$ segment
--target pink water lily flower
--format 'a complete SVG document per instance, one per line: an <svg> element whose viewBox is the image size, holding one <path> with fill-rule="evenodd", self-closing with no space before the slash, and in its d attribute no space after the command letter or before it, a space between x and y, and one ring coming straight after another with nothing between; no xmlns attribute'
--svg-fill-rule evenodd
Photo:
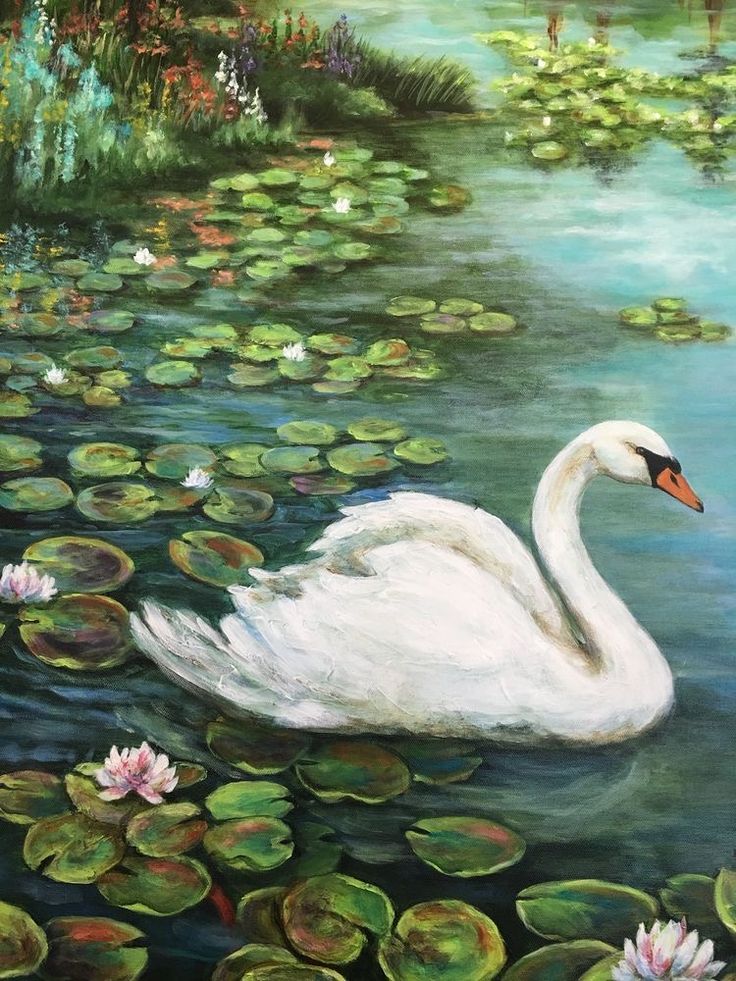
<svg viewBox="0 0 736 981"><path fill-rule="evenodd" d="M123 748L120 752L116 746L112 747L103 767L96 771L95 778L100 786L106 788L98 794L102 800L111 801L122 799L132 791L151 804L163 803L163 795L172 791L178 783L176 768L169 766L169 757L165 754L156 754L145 741L137 748Z"/></svg>
<svg viewBox="0 0 736 981"><path fill-rule="evenodd" d="M725 965L724 961L713 961L714 945L710 939L700 943L697 931L688 932L685 918L678 922L671 920L665 925L656 920L648 933L643 923L639 927L635 944L627 938L624 947L624 958L613 968L611 978L615 981L692 981L715 978Z"/></svg>
<svg viewBox="0 0 736 981"><path fill-rule="evenodd" d="M41 573L32 565L25 561L18 565L8 564L3 567L0 576L0 600L8 603L19 604L23 603L32 604L49 602L58 592L55 579L49 575Z"/></svg>

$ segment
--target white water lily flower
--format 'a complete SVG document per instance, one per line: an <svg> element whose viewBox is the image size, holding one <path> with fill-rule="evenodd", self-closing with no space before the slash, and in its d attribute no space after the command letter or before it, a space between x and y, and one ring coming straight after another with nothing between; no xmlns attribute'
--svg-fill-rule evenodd
<svg viewBox="0 0 736 981"><path fill-rule="evenodd" d="M165 754L156 754L147 743L143 742L139 748L125 748L118 752L117 746L112 747L103 767L95 771L95 778L98 784L104 788L98 795L102 800L111 801L122 799L130 793L136 794L151 804L161 804L164 799L163 795L172 791L177 786L179 778L176 774L176 767L169 765L169 757Z"/></svg>
<svg viewBox="0 0 736 981"><path fill-rule="evenodd" d="M551 116L547 115L545 116L544 116L542 120L542 124L545 128L549 128L551 126L552 120Z"/></svg>
<svg viewBox="0 0 736 981"><path fill-rule="evenodd" d="M154 255L150 252L148 248L144 247L137 250L134 255L133 258L138 265L149 266L153 264L157 261Z"/></svg>
<svg viewBox="0 0 736 981"><path fill-rule="evenodd" d="M46 371L42 377L43 382L49 385L54 386L65 384L68 380L68 375L65 369L57 366L56 364L52 364L52 366Z"/></svg>
<svg viewBox="0 0 736 981"><path fill-rule="evenodd" d="M504 136L504 142L507 144L513 141L514 135L513 133L509 131L505 131Z"/></svg>
<svg viewBox="0 0 736 981"><path fill-rule="evenodd" d="M296 342L285 345L282 349L282 356L287 360L295 362L300 362L305 360L306 354L306 348L302 342Z"/></svg>
<svg viewBox="0 0 736 981"><path fill-rule="evenodd" d="M339 197L333 202L332 207L335 212L339 214L347 214L351 209L351 202L349 198L345 197Z"/></svg>
<svg viewBox="0 0 736 981"><path fill-rule="evenodd" d="M721 132L723 129L723 124L716 120L716 121L713 122L712 129L715 132Z"/></svg>
<svg viewBox="0 0 736 981"><path fill-rule="evenodd" d="M627 938L624 945L624 958L612 970L612 981L703 981L714 978L725 967L725 962L713 961L714 947L711 939L700 943L697 931L687 932L687 925L684 918L679 923L671 920L665 925L656 920L648 933L643 923L639 925L635 944Z"/></svg>
<svg viewBox="0 0 736 981"><path fill-rule="evenodd" d="M197 467L190 469L183 481L181 481L181 486L190 489L209 489L214 483L213 479L207 471L202 468Z"/></svg>
<svg viewBox="0 0 736 981"><path fill-rule="evenodd" d="M332 167L336 163L336 159L334 155L328 150L323 157L323 164L328 167Z"/></svg>
<svg viewBox="0 0 736 981"><path fill-rule="evenodd" d="M587 39L587 43L590 48L595 47L597 43L596 38L591 36Z"/></svg>
<svg viewBox="0 0 736 981"><path fill-rule="evenodd" d="M542 69L546 67L547 63L544 59L540 58L537 61L536 65L538 69Z"/></svg>
<svg viewBox="0 0 736 981"><path fill-rule="evenodd" d="M0 576L0 599L6 602L15 604L26 603L48 603L57 593L56 582L53 577L39 573L35 567L26 561L18 565L9 564L5 565Z"/></svg>

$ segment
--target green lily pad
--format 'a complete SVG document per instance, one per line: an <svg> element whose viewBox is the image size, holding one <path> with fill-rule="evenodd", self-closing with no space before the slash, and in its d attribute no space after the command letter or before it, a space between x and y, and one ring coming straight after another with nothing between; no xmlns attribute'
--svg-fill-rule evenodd
<svg viewBox="0 0 736 981"><path fill-rule="evenodd" d="M274 348L282 348L289 344L303 341L302 335L288 324L277 323L275 324L260 324L252 327L250 331L250 339L252 343Z"/></svg>
<svg viewBox="0 0 736 981"><path fill-rule="evenodd" d="M714 896L716 912L721 922L732 936L736 936L736 871L726 869L722 869L716 879L715 884Z"/></svg>
<svg viewBox="0 0 736 981"><path fill-rule="evenodd" d="M60 592L93 593L107 593L119 588L131 578L135 568L132 559L121 549L100 539L75 536L63 536L45 539L32 543L23 554L23 560L37 565L41 572L53 576Z"/></svg>
<svg viewBox="0 0 736 981"><path fill-rule="evenodd" d="M695 327L684 325L673 325L669 326L662 326L655 331L655 336L659 339L671 343L685 343L695 341L699 336L699 327Z"/></svg>
<svg viewBox="0 0 736 981"><path fill-rule="evenodd" d="M7 378L5 383L8 390L21 393L35 389L38 384L38 378L30 375L12 375ZM42 383L45 388L45 383Z"/></svg>
<svg viewBox="0 0 736 981"><path fill-rule="evenodd" d="M206 798L205 805L214 819L220 821L261 816L284 818L294 807L289 799L289 790L280 784L267 781L237 781L220 786Z"/></svg>
<svg viewBox="0 0 736 981"><path fill-rule="evenodd" d="M208 498L203 507L204 513L213 520L233 524L245 524L265 521L273 514L274 502L270 494L256 490L239 482L231 481L218 483L214 491Z"/></svg>
<svg viewBox="0 0 736 981"><path fill-rule="evenodd" d="M249 191L259 186L260 182L258 177L254 174L246 172L234 176L219 178L211 182L212 187L219 190L231 190L241 192Z"/></svg>
<svg viewBox="0 0 736 981"><path fill-rule="evenodd" d="M658 914L658 904L654 898L643 892L624 886L593 879L543 883L531 886L519 893L516 905L518 914L527 928L539 935L552 940L597 939L619 944L622 937L635 935L639 922L651 922Z"/></svg>
<svg viewBox="0 0 736 981"><path fill-rule="evenodd" d="M379 418L364 418L352 423L347 426L347 431L355 440L370 442L388 442L395 443L406 438L407 434L405 429L397 423Z"/></svg>
<svg viewBox="0 0 736 981"><path fill-rule="evenodd" d="M257 176L261 184L268 187L286 187L294 185L299 182L299 175L283 168L273 167L258 174Z"/></svg>
<svg viewBox="0 0 736 981"><path fill-rule="evenodd" d="M407 295L403 295L392 298L385 312L395 317L414 316L421 316L431 313L435 310L437 305L435 301L429 299Z"/></svg>
<svg viewBox="0 0 736 981"><path fill-rule="evenodd" d="M696 927L704 936L713 937L722 932L722 925L717 912L715 902L715 880L709 876L693 874L681 874L668 879L666 885L660 894L663 905L669 915L679 921L685 916L691 929Z"/></svg>
<svg viewBox="0 0 736 981"><path fill-rule="evenodd" d="M244 364L237 364L233 372L228 375L228 381L237 387L262 387L273 383L280 378L277 368L256 365Z"/></svg>
<svg viewBox="0 0 736 981"><path fill-rule="evenodd" d="M83 396L83 400L86 405L93 407L100 407L107 408L114 407L121 404L121 399L118 393L108 387L96 385L84 391Z"/></svg>
<svg viewBox="0 0 736 981"><path fill-rule="evenodd" d="M446 211L459 211L466 207L472 200L472 195L467 189L459 185L451 184L439 185L432 188L428 201L430 207L437 210Z"/></svg>
<svg viewBox="0 0 736 981"><path fill-rule="evenodd" d="M127 659L132 649L127 610L113 599L103 595L74 593L62 596L49 607L25 607L20 612L20 636L27 649L40 660L52 666L74 670L103 670L117 666Z"/></svg>
<svg viewBox="0 0 736 981"><path fill-rule="evenodd" d="M277 868L290 858L294 849L290 827L277 818L266 816L254 816L245 818L228 820L210 827L204 837L204 847L212 859L219 864L245 872L265 872Z"/></svg>
<svg viewBox="0 0 736 981"><path fill-rule="evenodd" d="M527 845L515 832L498 824L481 818L467 817L441 817L417 821L405 834L413 851L423 861L443 874L465 878L492 874L515 864L523 857Z"/></svg>
<svg viewBox="0 0 736 981"><path fill-rule="evenodd" d="M327 453L327 461L332 469L348 476L374 476L382 473L386 473L396 468L400 464L385 455L385 447L373 442L362 442L334 448Z"/></svg>
<svg viewBox="0 0 736 981"><path fill-rule="evenodd" d="M0 472L12 472L36 469L42 465L41 453L42 445L35 440L25 437L6 434L0 434Z"/></svg>
<svg viewBox="0 0 736 981"><path fill-rule="evenodd" d="M74 368L84 371L93 372L116 369L123 363L123 354L114 347L106 346L97 346L95 347L75 349L65 355L64 360Z"/></svg>
<svg viewBox="0 0 736 981"><path fill-rule="evenodd" d="M136 317L133 313L125 310L111 310L105 310L93 311L89 316L89 328L99 333L121 333L127 331L134 325Z"/></svg>
<svg viewBox="0 0 736 981"><path fill-rule="evenodd" d="M199 359L207 357L213 353L213 345L208 341L202 338L179 338L172 342L168 342L160 348L161 353L170 358L190 358Z"/></svg>
<svg viewBox="0 0 736 981"><path fill-rule="evenodd" d="M613 975L613 970L620 962L623 958L623 951L621 950L613 954L608 956L590 968L583 974L579 976L579 981L610 981Z"/></svg>
<svg viewBox="0 0 736 981"><path fill-rule="evenodd" d="M169 554L175 565L187 575L201 582L224 588L236 584L244 584L250 582L249 569L263 564L264 558L259 549L250 543L219 532L209 531L195 531L182 534L182 540L170 540L169 545Z"/></svg>
<svg viewBox="0 0 736 981"><path fill-rule="evenodd" d="M55 365L52 358L39 352L25 352L13 357L13 366L16 372L23 374L39 375L44 373Z"/></svg>
<svg viewBox="0 0 736 981"><path fill-rule="evenodd" d="M561 981L578 981L581 975L602 959L615 953L611 946L602 942L593 940L581 940L545 946L523 957L508 969L504 975L504 981Z"/></svg>
<svg viewBox="0 0 736 981"><path fill-rule="evenodd" d="M51 267L51 271L56 274L70 277L75 279L85 275L90 271L92 265L88 261L77 258L70 258L55 261Z"/></svg>
<svg viewBox="0 0 736 981"><path fill-rule="evenodd" d="M193 286L197 281L196 277L183 271L172 269L165 269L149 274L146 278L146 283L149 289L156 291L173 292L177 292L186 290Z"/></svg>
<svg viewBox="0 0 736 981"><path fill-rule="evenodd" d="M86 274L76 281L78 289L84 292L115 292L119 290L123 287L123 280L119 275L101 272L91 272Z"/></svg>
<svg viewBox="0 0 736 981"><path fill-rule="evenodd" d="M227 956L218 963L211 977L211 981L240 981L250 973L253 968L267 967L279 964L296 965L297 961L292 953L278 946L265 944L256 944L250 943Z"/></svg>
<svg viewBox="0 0 736 981"><path fill-rule="evenodd" d="M265 192L253 191L243 194L241 201L243 208L250 211L263 212L267 212L273 210L276 204L273 198Z"/></svg>
<svg viewBox="0 0 736 981"><path fill-rule="evenodd" d="M299 760L295 768L296 774L302 784L320 799L329 802L351 799L370 804L382 803L405 792L411 783L409 770L401 759L387 749L368 742L336 741L309 752Z"/></svg>
<svg viewBox="0 0 736 981"><path fill-rule="evenodd" d="M242 977L242 981L345 981L344 976L331 969L303 964L273 964L271 965L261 965L250 969Z"/></svg>
<svg viewBox="0 0 736 981"><path fill-rule="evenodd" d="M125 524L143 521L151 517L158 509L158 502L151 488L143 484L122 481L102 484L87 488L77 495L76 508L86 517L95 522Z"/></svg>
<svg viewBox="0 0 736 981"><path fill-rule="evenodd" d="M260 456L270 448L266 445L255 443L235 443L221 448L222 466L227 472L235 476L249 478L262 476L267 472L260 463Z"/></svg>
<svg viewBox="0 0 736 981"><path fill-rule="evenodd" d="M324 469L325 465L319 455L319 448L315 446L285 446L268 449L261 457L261 462L265 469L273 473L288 474L305 474L318 472Z"/></svg>
<svg viewBox="0 0 736 981"><path fill-rule="evenodd" d="M278 229L270 227L263 227L252 230L246 237L247 242L259 244L276 244L284 242L287 237L285 233Z"/></svg>
<svg viewBox="0 0 736 981"><path fill-rule="evenodd" d="M432 313L421 317L420 328L426 333L435 334L455 334L462 333L466 330L467 324L465 320L459 317L445 313Z"/></svg>
<svg viewBox="0 0 736 981"><path fill-rule="evenodd" d="M123 256L112 256L105 264L103 268L104 273L120 276L132 277L145 275L148 271L145 265L137 263L134 259Z"/></svg>
<svg viewBox="0 0 736 981"><path fill-rule="evenodd" d="M259 281L266 281L284 278L290 274L290 268L279 258L272 259L260 259L246 265L245 270L246 274L252 279Z"/></svg>
<svg viewBox="0 0 736 981"><path fill-rule="evenodd" d="M48 950L47 938L44 932L27 913L20 908L4 902L0 902L0 978L7 978L31 976L37 971L46 958Z"/></svg>
<svg viewBox="0 0 736 981"><path fill-rule="evenodd" d="M350 382L370 377L373 373L373 369L363 357L345 355L334 358L329 362L325 377L332 381L345 381Z"/></svg>
<svg viewBox="0 0 736 981"><path fill-rule="evenodd" d="M317 393L330 396L337 395L343 395L351 393L355 391L360 387L361 381L359 380L350 381L336 380L328 380L326 381L319 381L312 384L312 390Z"/></svg>
<svg viewBox="0 0 736 981"><path fill-rule="evenodd" d="M200 903L208 895L212 883L207 869L199 862L185 856L162 858L140 857L128 855L118 867L108 872L97 881L97 887L104 898L113 905L135 912L156 916L167 916L176 915Z"/></svg>
<svg viewBox="0 0 736 981"><path fill-rule="evenodd" d="M188 329L188 333L195 337L202 338L211 343L216 340L224 342L238 341L238 331L231 325L227 323L196 325Z"/></svg>
<svg viewBox="0 0 736 981"><path fill-rule="evenodd" d="M445 445L439 440L425 437L423 438L412 438L399 443L394 448L394 453L399 459L419 465L430 465L444 461L449 457Z"/></svg>
<svg viewBox="0 0 736 981"><path fill-rule="evenodd" d="M379 948L379 962L389 981L433 981L440 976L446 981L489 981L500 973L506 961L506 948L495 922L473 907L458 900L437 900L412 906L400 918L391 935L383 939Z"/></svg>
<svg viewBox="0 0 736 981"><path fill-rule="evenodd" d="M0 818L13 824L30 825L39 820L69 811L69 801L65 792L63 783L58 777L43 771L25 770L0 775ZM3 957L0 953L0 965ZM3 947L0 940L0 951Z"/></svg>
<svg viewBox="0 0 736 981"><path fill-rule="evenodd" d="M229 256L227 252L220 251L220 252L207 251L201 252L189 257L186 261L186 266L193 269L205 271L220 267L226 262Z"/></svg>
<svg viewBox="0 0 736 981"><path fill-rule="evenodd" d="M297 232L294 236L294 245L301 247L306 247L316 249L324 249L329 247L335 242L335 235L330 231L323 229L317 229L313 230L304 230Z"/></svg>
<svg viewBox="0 0 736 981"><path fill-rule="evenodd" d="M258 889L245 894L237 905L237 920L241 931L252 943L275 945L284 948L288 947L288 942L281 925L281 905L287 892L286 888L277 886Z"/></svg>
<svg viewBox="0 0 736 981"><path fill-rule="evenodd" d="M564 145L556 141L546 140L533 145L531 149L531 155L537 159L548 161L555 161L563 159L568 155L568 150Z"/></svg>
<svg viewBox="0 0 736 981"><path fill-rule="evenodd" d="M401 232L403 227L401 221L392 214L382 214L373 219L359 223L358 228L362 233L370 235L391 235Z"/></svg>
<svg viewBox="0 0 736 981"><path fill-rule="evenodd" d="M180 481L186 477L190 470L195 468L210 470L216 465L217 459L214 453L207 447L198 444L180 443L162 445L151 451L147 456L145 466L149 472L160 478Z"/></svg>
<svg viewBox="0 0 736 981"><path fill-rule="evenodd" d="M125 830L126 842L142 854L151 857L170 857L189 851L202 841L207 830L207 822L200 817L201 811L197 805L187 802L172 804L163 804L147 809L131 818Z"/></svg>
<svg viewBox="0 0 736 981"><path fill-rule="evenodd" d="M49 277L42 273L27 271L17 271L15 272L6 272L0 276L0 288L15 292L23 292L38 289L49 285Z"/></svg>
<svg viewBox="0 0 736 981"><path fill-rule="evenodd" d="M127 445L114 443L85 443L77 446L69 452L68 459L73 469L76 473L88 476L110 477L115 476L128 476L138 471L142 465L138 459L139 451L135 448Z"/></svg>
<svg viewBox="0 0 736 981"><path fill-rule="evenodd" d="M657 313L650 307L644 307L633 306L624 308L619 311L619 320L628 326L637 327L655 327L658 322Z"/></svg>
<svg viewBox="0 0 736 981"><path fill-rule="evenodd" d="M56 881L72 884L91 884L121 861L126 845L109 825L103 825L80 813L74 813L45 818L32 825L26 835L23 848L23 859L32 870L41 870L44 875Z"/></svg>
<svg viewBox="0 0 736 981"><path fill-rule="evenodd" d="M268 730L250 723L232 722L222 719L209 724L206 738L210 750L221 759L246 773L254 775L269 775L282 772L290 767L308 748L309 740L297 731L279 730Z"/></svg>
<svg viewBox="0 0 736 981"><path fill-rule="evenodd" d="M285 205L277 208L275 213L280 223L286 226L295 226L307 224L312 216L311 210L297 205Z"/></svg>
<svg viewBox="0 0 736 981"><path fill-rule="evenodd" d="M10 480L0 485L0 508L18 512L39 512L57 510L67 506L75 499L71 488L63 481L57 478L45 477L26 477Z"/></svg>
<svg viewBox="0 0 736 981"><path fill-rule="evenodd" d="M294 381L310 381L319 377L322 373L324 369L324 362L315 356L307 353L301 360L292 360L285 358L280 359L278 363L278 371L281 376Z"/></svg>
<svg viewBox="0 0 736 981"><path fill-rule="evenodd" d="M0 419L5 418L25 418L38 412L39 410L33 407L31 400L25 394L9 391L0 391Z"/></svg>
<svg viewBox="0 0 736 981"><path fill-rule="evenodd" d="M117 828L123 828L134 815L151 807L135 794L124 799L108 802L100 798L101 787L93 776L103 763L85 763L77 766L74 771L66 775L64 781L67 794L78 811L100 823L112 825Z"/></svg>
<svg viewBox="0 0 736 981"><path fill-rule="evenodd" d="M171 360L154 363L145 370L145 378L153 384L160 387L186 387L198 383L201 377L199 369L191 362L184 360Z"/></svg>
<svg viewBox="0 0 736 981"><path fill-rule="evenodd" d="M183 512L200 503L209 492L209 488L184 488L176 483L150 485L158 505L157 510L163 512Z"/></svg>
<svg viewBox="0 0 736 981"><path fill-rule="evenodd" d="M356 486L354 482L341 475L333 474L315 474L291 477L289 483L300 494L311 496L333 496L345 494L353 490Z"/></svg>
<svg viewBox="0 0 736 981"><path fill-rule="evenodd" d="M451 298L442 302L439 307L439 312L445 314L449 314L453 316L463 317L463 318L481 314L484 310L483 305L475 301L458 298Z"/></svg>
<svg viewBox="0 0 736 981"><path fill-rule="evenodd" d="M684 298L664 297L655 299L652 303L652 307L657 311L671 313L681 313L685 311L687 307L687 302Z"/></svg>
<svg viewBox="0 0 736 981"><path fill-rule="evenodd" d="M357 959L366 945L369 933L380 938L389 932L394 918L394 909L387 895L378 887L340 873L330 873L308 879L292 887L284 898L282 912L284 929L292 946L303 956L326 964L347 964Z"/></svg>
<svg viewBox="0 0 736 981"><path fill-rule="evenodd" d="M370 244L361 242L347 242L338 244L334 247L333 252L337 258L350 262L363 261L370 258L373 250Z"/></svg>
<svg viewBox="0 0 736 981"><path fill-rule="evenodd" d="M238 348L238 355L246 361L250 361L259 364L264 364L277 361L281 356L281 350L275 347L271 347L261 344L247 344Z"/></svg>
<svg viewBox="0 0 736 981"><path fill-rule="evenodd" d="M500 335L509 333L516 329L517 325L515 318L507 314L499 312L488 311L471 317L468 322L471 330L478 333L496 335Z"/></svg>
<svg viewBox="0 0 736 981"><path fill-rule="evenodd" d="M330 424L311 421L293 421L282 425L277 428L277 434L279 438L286 442L294 444L311 444L318 446L331 445L337 440L338 430Z"/></svg>
<svg viewBox="0 0 736 981"><path fill-rule="evenodd" d="M364 356L368 364L374 366L382 366L402 364L406 362L411 355L411 349L405 340L398 338L393 338L387 340L375 342L368 347Z"/></svg>
<svg viewBox="0 0 736 981"><path fill-rule="evenodd" d="M101 917L80 917L55 917L45 926L49 942L49 954L40 971L41 977L46 981L57 981L62 978L72 981L137 981L145 971L148 961L147 951L141 946L133 946L144 938L143 932L130 925Z"/></svg>
<svg viewBox="0 0 736 981"><path fill-rule="evenodd" d="M44 312L33 312L20 315L17 319L17 327L12 330L19 336L42 337L52 337L62 333L64 326L63 322L52 313Z"/></svg>

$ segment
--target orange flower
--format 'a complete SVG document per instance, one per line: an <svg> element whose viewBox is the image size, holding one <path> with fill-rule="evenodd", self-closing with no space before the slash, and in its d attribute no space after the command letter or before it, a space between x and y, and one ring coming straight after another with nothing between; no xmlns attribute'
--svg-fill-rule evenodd
<svg viewBox="0 0 736 981"><path fill-rule="evenodd" d="M225 269L212 271L211 280L211 284L214 286L231 286L235 284L235 274L233 270Z"/></svg>

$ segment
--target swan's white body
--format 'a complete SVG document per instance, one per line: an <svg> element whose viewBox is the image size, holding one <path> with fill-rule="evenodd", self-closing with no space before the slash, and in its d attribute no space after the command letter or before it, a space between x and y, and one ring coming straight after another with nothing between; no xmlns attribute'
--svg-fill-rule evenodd
<svg viewBox="0 0 736 981"><path fill-rule="evenodd" d="M674 685L668 665L650 637L593 567L579 535L578 509L586 484L600 472L636 483L651 483L642 458L619 460L617 438L604 445L614 427L626 427L631 438L667 455L667 447L654 432L632 423L604 423L569 443L545 471L534 502L533 527L540 554L575 623L573 628L555 592L520 539L497 518L477 508L419 493L398 493L387 500L351 508L311 548L318 558L271 573L255 570L256 586L230 588L237 612L223 618L218 632L198 616L146 603L133 628L139 646L177 681L220 702L230 711L256 714L282 726L341 732L413 733L537 742L551 738L594 744L620 740L648 729L670 711ZM627 435L625 453L634 455Z"/></svg>

